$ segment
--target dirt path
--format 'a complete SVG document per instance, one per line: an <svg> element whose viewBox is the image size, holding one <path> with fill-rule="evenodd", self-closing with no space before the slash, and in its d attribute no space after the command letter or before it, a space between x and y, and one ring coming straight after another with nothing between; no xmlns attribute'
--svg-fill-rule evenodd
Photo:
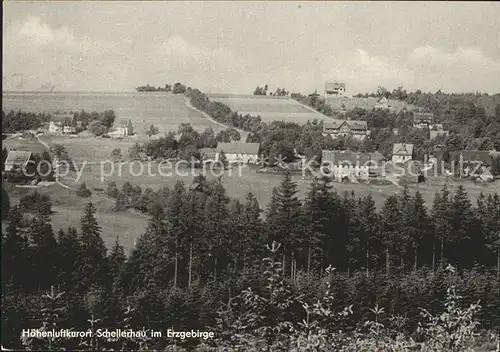
<svg viewBox="0 0 500 352"><path fill-rule="evenodd" d="M232 128L236 130L240 133L241 139L242 141L246 141L247 135L248 137L248 132L240 129L223 124L217 121L212 118L207 114L191 105L190 101L185 96L185 104L187 107L196 111L203 115L206 118L213 123L216 124L225 129L229 129Z"/></svg>

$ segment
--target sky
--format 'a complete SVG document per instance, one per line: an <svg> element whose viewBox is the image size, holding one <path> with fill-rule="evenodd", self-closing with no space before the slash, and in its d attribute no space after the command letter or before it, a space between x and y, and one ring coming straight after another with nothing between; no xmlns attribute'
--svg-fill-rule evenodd
<svg viewBox="0 0 500 352"><path fill-rule="evenodd" d="M374 92L379 85L391 90L401 85L407 90L500 93L500 4L493 2L473 3L459 2L220 2L3 2L3 90L28 91L48 90L63 91L133 91L136 86L148 84L157 86L178 81L206 92L251 94L256 86L267 84L273 89L283 87L290 91L308 93L316 90L322 92L326 81L344 82L348 93Z"/></svg>

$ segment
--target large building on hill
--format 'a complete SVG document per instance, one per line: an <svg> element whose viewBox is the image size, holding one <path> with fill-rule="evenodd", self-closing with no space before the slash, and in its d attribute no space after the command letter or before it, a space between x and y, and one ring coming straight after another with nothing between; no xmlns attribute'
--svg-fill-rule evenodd
<svg viewBox="0 0 500 352"><path fill-rule="evenodd" d="M404 163L413 159L413 153L414 145L412 144L400 143L396 143L393 145L392 158L392 162L395 163Z"/></svg>
<svg viewBox="0 0 500 352"><path fill-rule="evenodd" d="M328 119L323 122L323 135L329 135L335 139L341 137L350 137L354 138L358 140L363 140L369 136L370 132L368 129L366 121L354 120L346 120Z"/></svg>
<svg viewBox="0 0 500 352"><path fill-rule="evenodd" d="M325 97L336 96L344 96L346 92L346 87L345 83L335 82L327 82L325 85Z"/></svg>
<svg viewBox="0 0 500 352"><path fill-rule="evenodd" d="M259 156L260 148L260 144L258 143L232 142L233 143L218 143L215 154L215 160L220 162L220 156L223 151L226 158L229 163L257 163Z"/></svg>
<svg viewBox="0 0 500 352"><path fill-rule="evenodd" d="M430 128L434 121L434 117L433 113L428 113L414 112L413 125L416 128Z"/></svg>

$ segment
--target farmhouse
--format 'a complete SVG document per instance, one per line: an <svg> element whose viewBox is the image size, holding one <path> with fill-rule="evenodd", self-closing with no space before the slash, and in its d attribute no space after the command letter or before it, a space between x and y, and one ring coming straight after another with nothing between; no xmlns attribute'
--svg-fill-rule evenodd
<svg viewBox="0 0 500 352"><path fill-rule="evenodd" d="M352 181L357 180L368 180L370 176L376 176L380 167L378 158L382 155L379 153L362 153L349 151L329 150L322 150L322 166L332 173L334 178L339 181L341 181L347 178Z"/></svg>
<svg viewBox="0 0 500 352"><path fill-rule="evenodd" d="M449 132L445 130L430 130L430 138L431 140L436 138L441 135L444 136L448 136L449 134Z"/></svg>
<svg viewBox="0 0 500 352"><path fill-rule="evenodd" d="M30 160L33 160L33 157L32 152L28 151L9 151L5 162L5 166L4 170L6 171L10 171L17 167L21 169L25 168Z"/></svg>
<svg viewBox="0 0 500 352"><path fill-rule="evenodd" d="M216 150L215 156L215 160L219 162L221 152L224 152L226 158L229 163L239 162L246 163L255 163L258 161L260 148L260 144L258 143L232 142L234 143L218 143Z"/></svg>
<svg viewBox="0 0 500 352"><path fill-rule="evenodd" d="M413 127L422 129L423 128L430 128L430 127L433 123L434 116L433 113L422 113L416 112L414 113L413 122Z"/></svg>
<svg viewBox="0 0 500 352"><path fill-rule="evenodd" d="M388 109L392 107L389 105L389 101L386 97L382 97L375 105L374 108L379 109Z"/></svg>
<svg viewBox="0 0 500 352"><path fill-rule="evenodd" d="M325 85L325 95L326 97L331 96L341 96L345 95L346 87L345 83L331 82L327 82Z"/></svg>
<svg viewBox="0 0 500 352"><path fill-rule="evenodd" d="M366 121L350 120L337 120L333 119L324 122L323 127L323 135L325 136L329 134L335 139L339 137L352 137L359 140L364 140L369 134Z"/></svg>
<svg viewBox="0 0 500 352"><path fill-rule="evenodd" d="M127 119L129 120L121 120L116 130L116 135L124 137L125 136L133 135L133 128L132 124L131 119Z"/></svg>
<svg viewBox="0 0 500 352"><path fill-rule="evenodd" d="M202 161L203 160L215 160L216 154L216 149L214 148L202 148L199 150Z"/></svg>
<svg viewBox="0 0 500 352"><path fill-rule="evenodd" d="M404 163L410 160L412 160L413 156L413 144L399 143L393 144L392 161L394 163Z"/></svg>
<svg viewBox="0 0 500 352"><path fill-rule="evenodd" d="M51 120L49 124L49 133L54 134L69 134L76 133L77 129L77 122L74 116L70 114L55 114L51 116Z"/></svg>

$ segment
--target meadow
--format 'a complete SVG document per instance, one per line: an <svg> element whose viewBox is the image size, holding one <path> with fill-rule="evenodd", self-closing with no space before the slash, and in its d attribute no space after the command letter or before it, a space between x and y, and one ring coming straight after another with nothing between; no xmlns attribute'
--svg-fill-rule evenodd
<svg viewBox="0 0 500 352"><path fill-rule="evenodd" d="M51 217L52 221L52 226L56 234L59 229L66 229L71 226L79 229L84 207L87 203L92 202L96 208L96 218L102 230L102 236L107 248L112 248L116 240L116 236L119 236L119 241L127 253L130 253L134 246L134 241L140 237L145 231L147 224L147 216L129 211L115 212L113 209L115 205L115 201L95 192L88 198L82 198L76 195L75 191L63 187L57 184L54 184L50 186L37 188L38 193L49 195L53 203L52 207L53 213ZM24 194L32 191L32 189L13 187L7 183L6 188L9 195L11 202L17 203Z"/></svg>
<svg viewBox="0 0 500 352"><path fill-rule="evenodd" d="M270 123L277 120L304 124L315 119L322 120L327 117L303 105L292 99L285 97L264 96L242 95L234 95L208 94L208 97L212 100L220 102L225 104L235 111L244 115L248 114L254 116L260 116L264 122Z"/></svg>
<svg viewBox="0 0 500 352"><path fill-rule="evenodd" d="M103 111L111 108L117 116L116 124L122 119L131 119L134 130L141 139L145 137L150 125L154 124L159 130L160 135L170 131L176 131L180 123L190 123L196 130L203 131L206 127L211 127L218 131L220 126L211 122L198 112L186 106L184 96L165 93L135 93L2 93L2 106L3 111L18 110L29 111L39 113L47 113L79 111L83 109L87 111Z"/></svg>
<svg viewBox="0 0 500 352"><path fill-rule="evenodd" d="M84 182L88 185L94 187L105 188L109 182L114 181L119 188L127 181L144 189L149 187L154 190L164 187L173 187L178 179L188 186L192 183L195 176L199 171L192 172L190 169L182 170L186 175L176 175L173 169L163 169L164 177L158 173L158 164L150 163L148 175L148 165L143 166L144 172L139 176L134 176L140 173L141 166L134 164L131 169L130 164L125 164L120 168L118 164L114 164L113 169L108 165L104 165L101 179L101 165L87 165L79 180L75 182L77 175L73 172L63 180L68 186L77 187L79 183ZM236 169L225 171L222 177L222 181L229 197L245 200L246 195L250 192L255 195L260 205L264 209L269 201L274 187L278 186L282 179L283 175L268 173L258 173L252 168L243 166L240 177ZM452 192L460 185L464 186L473 204L479 194L500 193L500 182L486 184L441 177L430 177L424 184L409 184L409 188L412 193L418 190L422 195L428 206L431 207L433 199L435 193L440 191L446 183ZM392 184L384 185L357 183L359 184L333 182L333 189L340 194L353 190L358 195L366 195L371 194L378 207L382 207L386 198L393 194L401 192L401 188ZM295 174L292 178L297 184L299 198L303 198L308 190L311 182L310 178ZM218 175L211 175L207 171L207 180L215 179ZM171 176L166 175L170 170Z"/></svg>

